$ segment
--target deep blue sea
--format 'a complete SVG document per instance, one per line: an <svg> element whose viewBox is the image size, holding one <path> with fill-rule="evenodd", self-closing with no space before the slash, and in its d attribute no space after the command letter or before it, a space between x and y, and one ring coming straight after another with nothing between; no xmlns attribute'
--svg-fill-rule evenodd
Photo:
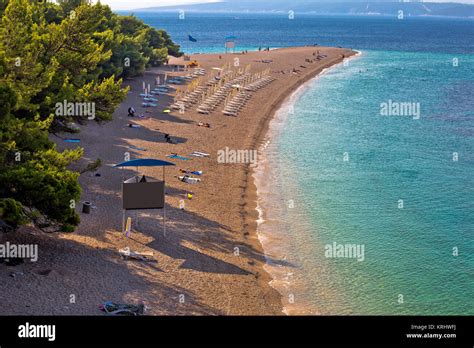
<svg viewBox="0 0 474 348"><path fill-rule="evenodd" d="M281 292L287 313L354 314L474 314L474 21L457 19L342 16L314 16L297 14L292 21L285 14L208 14L186 13L184 19L179 19L178 13L134 13L149 24L167 30L186 52L222 52L226 35L237 36L237 50L308 45L342 46L361 51L360 55L330 69L298 90L283 106L272 123L267 146L261 152L261 160L256 174L262 222L258 230L267 254L286 260L285 266L269 263L268 270L274 277L273 285ZM335 244L363 247L364 255L360 262L346 253L341 257L328 257L327 248ZM382 105L413 106L408 114L382 113ZM187 34L197 39L197 43L187 42Z"/></svg>

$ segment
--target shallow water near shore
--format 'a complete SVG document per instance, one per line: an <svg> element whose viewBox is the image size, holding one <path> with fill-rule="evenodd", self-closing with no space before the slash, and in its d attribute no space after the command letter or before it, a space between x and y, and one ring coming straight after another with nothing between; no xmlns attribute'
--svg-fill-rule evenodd
<svg viewBox="0 0 474 348"><path fill-rule="evenodd" d="M297 93L282 107L270 127L269 142L263 151L262 164L255 175L264 219L259 228L265 250L272 255L283 257L291 265L278 267L271 265L267 268L274 278L273 285L282 293L285 310L290 314L472 314L474 289L472 271L474 267L472 230L473 186L473 103L474 81L472 56L460 56L463 66L452 67L450 55L440 54L369 51L343 65L338 65L307 84L304 93ZM380 104L389 100L420 102L420 119L403 116L380 116ZM326 257L325 246L333 243L364 245L365 259ZM458 160L453 160L453 153L458 153ZM460 252L454 256L454 248Z"/></svg>

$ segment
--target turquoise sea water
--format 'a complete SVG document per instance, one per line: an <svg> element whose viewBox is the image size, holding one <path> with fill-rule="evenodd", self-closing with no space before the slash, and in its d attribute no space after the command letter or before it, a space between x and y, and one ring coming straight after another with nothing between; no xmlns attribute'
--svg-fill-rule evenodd
<svg viewBox="0 0 474 348"><path fill-rule="evenodd" d="M138 14L150 24L167 30L187 48L190 44L183 39L189 33L198 39L198 44L187 49L200 52L221 51L223 37L229 34L238 36L241 49L263 46L277 47L318 43L326 45L351 47L362 51L361 55L331 69L302 88L284 105L271 125L270 141L262 153L256 176L263 221L259 229L266 253L286 260L285 266L270 263L269 271L274 277L273 285L282 293L284 304L288 313L357 314L474 314L474 104L474 22L465 20L431 19L410 19L402 23L392 18L297 16L298 21L290 23L281 15L209 15L190 14L185 21L178 21L173 14L147 14ZM325 257L325 246L334 243L364 245L364 260ZM381 104L390 102L419 104L421 117L381 116Z"/></svg>
<svg viewBox="0 0 474 348"><path fill-rule="evenodd" d="M473 142L474 78L473 73L474 57L466 55L459 56L460 66L453 67L450 54L364 51L362 55L329 71L309 84L302 94L282 109L284 127L275 126L273 140L264 151L268 159L265 170L271 178L278 177L271 189L261 190L262 206L267 210L278 209L277 218L269 212L267 219L276 221L284 215L285 224L261 225L261 230L267 236L277 237L285 246L284 254L298 271L292 272L290 266L283 291L301 299L296 311L340 314L474 314L474 169ZM420 119L403 116L380 116L380 104L389 100L420 103ZM365 245L364 261L346 258L325 258L324 246L331 243ZM299 287L291 289L291 278L296 278ZM458 248L459 256L453 256L454 248ZM458 153L458 161L453 160L453 153ZM403 200L403 209L399 208L399 199Z"/></svg>

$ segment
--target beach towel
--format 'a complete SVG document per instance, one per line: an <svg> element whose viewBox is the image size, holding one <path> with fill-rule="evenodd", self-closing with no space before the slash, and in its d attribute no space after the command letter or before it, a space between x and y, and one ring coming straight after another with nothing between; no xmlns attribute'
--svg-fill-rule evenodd
<svg viewBox="0 0 474 348"><path fill-rule="evenodd" d="M183 176L180 176L178 177L180 181L191 184L196 184L200 182L202 180L200 179L191 177L187 175Z"/></svg>
<svg viewBox="0 0 474 348"><path fill-rule="evenodd" d="M164 108L163 113L169 113L172 111L169 109L165 109Z"/></svg>
<svg viewBox="0 0 474 348"><path fill-rule="evenodd" d="M191 159L181 156L180 156L176 154L171 154L165 157L176 159L185 160L189 160Z"/></svg>
<svg viewBox="0 0 474 348"><path fill-rule="evenodd" d="M159 106L157 104L144 102L143 104L142 102L142 106L145 107L155 107Z"/></svg>
<svg viewBox="0 0 474 348"><path fill-rule="evenodd" d="M144 304L137 305L131 304L123 304L115 303L111 301L108 301L99 306L99 309L109 315L129 315L136 316L145 314L146 309Z"/></svg>
<svg viewBox="0 0 474 348"><path fill-rule="evenodd" d="M68 139L64 139L65 142L72 143L79 143L80 141L80 139L72 139L66 138Z"/></svg>

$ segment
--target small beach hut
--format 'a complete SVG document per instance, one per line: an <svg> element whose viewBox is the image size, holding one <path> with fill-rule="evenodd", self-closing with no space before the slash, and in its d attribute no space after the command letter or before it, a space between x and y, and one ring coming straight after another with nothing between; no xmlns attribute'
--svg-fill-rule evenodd
<svg viewBox="0 0 474 348"><path fill-rule="evenodd" d="M180 57L168 56L168 63L167 63L170 68L176 69L179 71L184 71L186 67L187 64L184 58L185 57Z"/></svg>
<svg viewBox="0 0 474 348"><path fill-rule="evenodd" d="M163 232L166 236L166 220L165 197L165 167L170 166L175 166L175 164L170 162L150 158L146 159L136 159L123 162L113 166L117 168L135 167L138 174L126 180L122 179L122 209L123 213L122 230L125 231L126 217L126 211L132 210L163 209ZM155 181L138 172L140 167L162 167L163 171L163 177L162 181Z"/></svg>

